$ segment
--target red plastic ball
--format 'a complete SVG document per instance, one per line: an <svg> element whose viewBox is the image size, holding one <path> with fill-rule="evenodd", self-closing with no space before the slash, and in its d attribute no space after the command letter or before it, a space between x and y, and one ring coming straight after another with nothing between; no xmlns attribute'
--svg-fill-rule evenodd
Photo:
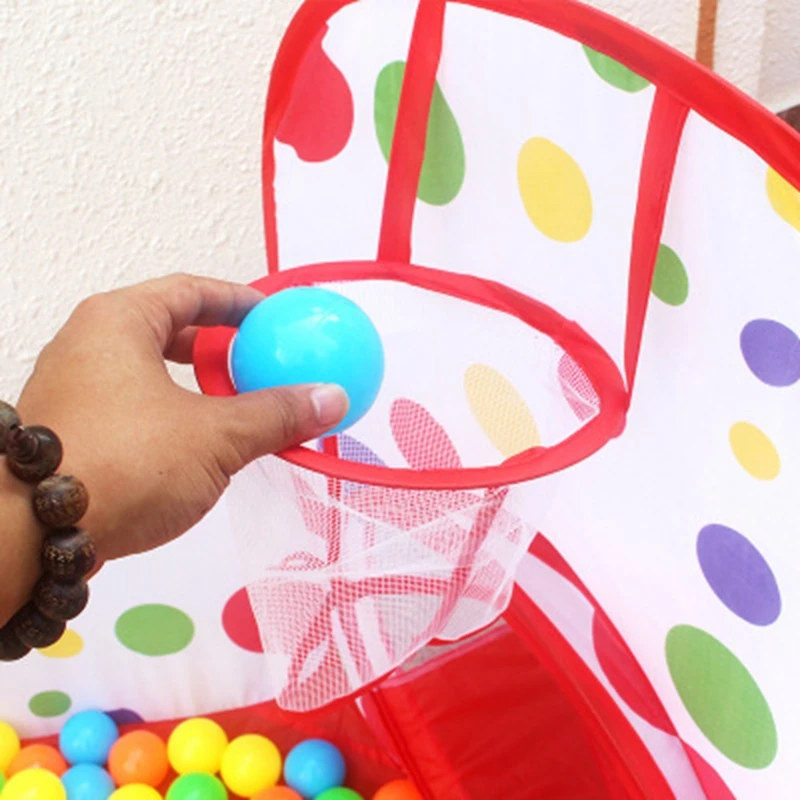
<svg viewBox="0 0 800 800"><path fill-rule="evenodd" d="M144 784L155 788L161 785L167 775L169 767L165 742L154 733L144 730L138 730L124 735L115 742L109 754L108 769L116 784L120 786L131 784Z"/></svg>

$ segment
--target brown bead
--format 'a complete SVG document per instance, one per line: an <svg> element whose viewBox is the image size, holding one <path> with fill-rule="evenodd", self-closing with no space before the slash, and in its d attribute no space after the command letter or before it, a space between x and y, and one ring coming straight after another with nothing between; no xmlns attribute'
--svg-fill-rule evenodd
<svg viewBox="0 0 800 800"><path fill-rule="evenodd" d="M6 452L6 442L9 431L14 427L21 425L21 421L15 409L10 405L4 402L0 401L0 453Z"/></svg>
<svg viewBox="0 0 800 800"><path fill-rule="evenodd" d="M33 499L34 512L37 518L46 526L52 528L66 528L75 525L85 514L88 508L89 500L89 494L84 484L78 479L72 476L64 475L54 475L40 482L34 490Z"/></svg>
<svg viewBox="0 0 800 800"><path fill-rule="evenodd" d="M44 648L55 644L62 636L66 628L65 622L48 618L31 603L27 603L12 619L11 624L14 631L22 643L32 648Z"/></svg>
<svg viewBox="0 0 800 800"><path fill-rule="evenodd" d="M0 662L10 662L19 660L29 653L32 649L21 641L15 632L10 622L4 627L0 629Z"/></svg>
<svg viewBox="0 0 800 800"><path fill-rule="evenodd" d="M94 567L96 559L96 550L93 538L83 529L73 527L50 534L45 540L42 552L42 560L45 571L54 577L71 580L75 580L85 577Z"/></svg>
<svg viewBox="0 0 800 800"><path fill-rule="evenodd" d="M12 427L5 442L9 469L22 480L31 483L37 483L54 473L60 464L63 456L63 447L57 435L49 429L42 426Z"/></svg>
<svg viewBox="0 0 800 800"><path fill-rule="evenodd" d="M89 588L86 582L82 580L62 582L46 575L36 585L32 599L38 610L51 619L59 621L68 621L78 616L86 607L89 597Z"/></svg>

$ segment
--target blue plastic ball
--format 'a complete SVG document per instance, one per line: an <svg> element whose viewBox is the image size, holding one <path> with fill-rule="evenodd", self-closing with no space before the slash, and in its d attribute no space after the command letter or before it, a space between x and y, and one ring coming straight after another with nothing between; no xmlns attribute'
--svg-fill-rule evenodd
<svg viewBox="0 0 800 800"><path fill-rule="evenodd" d="M63 775L61 779L67 794L68 800L107 800L116 788L113 780L107 771L98 765L86 763L73 766Z"/></svg>
<svg viewBox="0 0 800 800"><path fill-rule="evenodd" d="M106 764L111 747L119 737L118 727L109 716L99 711L83 711L69 718L60 732L59 747L64 758L71 764L94 764L101 765Z"/></svg>
<svg viewBox="0 0 800 800"><path fill-rule="evenodd" d="M231 353L231 370L234 383L239 393L290 385L323 383L340 385L347 392L350 402L348 414L331 433L338 433L350 427L368 411L377 397L384 376L384 354L380 337L372 321L358 305L340 294L316 287L295 287L277 293L265 299L247 315L236 334Z"/></svg>
<svg viewBox="0 0 800 800"><path fill-rule="evenodd" d="M321 739L310 739L297 744L287 755L284 765L284 779L287 785L296 791L304 798L314 798L331 788L339 787L344 783L346 772L345 761L339 749L329 742Z"/></svg>

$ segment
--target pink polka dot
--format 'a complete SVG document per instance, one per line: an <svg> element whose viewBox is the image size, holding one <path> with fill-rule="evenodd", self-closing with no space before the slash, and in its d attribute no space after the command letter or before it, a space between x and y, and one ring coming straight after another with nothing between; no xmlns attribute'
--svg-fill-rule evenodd
<svg viewBox="0 0 800 800"><path fill-rule="evenodd" d="M631 710L655 727L666 732L674 735L676 731L655 691L630 650L605 614L598 608L595 612L593 624L593 640L595 652L603 672L616 691Z"/></svg>
<svg viewBox="0 0 800 800"><path fill-rule="evenodd" d="M222 616L222 622L224 630L233 643L245 650L256 653L263 653L263 647L254 615L246 589L242 588L229 598L224 608Z"/></svg>

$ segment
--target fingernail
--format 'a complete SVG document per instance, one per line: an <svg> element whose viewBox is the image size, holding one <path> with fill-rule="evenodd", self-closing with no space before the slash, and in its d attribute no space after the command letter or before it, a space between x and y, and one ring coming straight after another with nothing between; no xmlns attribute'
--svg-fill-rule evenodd
<svg viewBox="0 0 800 800"><path fill-rule="evenodd" d="M331 384L321 386L313 390L311 394L311 400L316 412L317 419L320 425L327 427L339 422L345 415L349 407L349 399L345 391L338 385Z"/></svg>

